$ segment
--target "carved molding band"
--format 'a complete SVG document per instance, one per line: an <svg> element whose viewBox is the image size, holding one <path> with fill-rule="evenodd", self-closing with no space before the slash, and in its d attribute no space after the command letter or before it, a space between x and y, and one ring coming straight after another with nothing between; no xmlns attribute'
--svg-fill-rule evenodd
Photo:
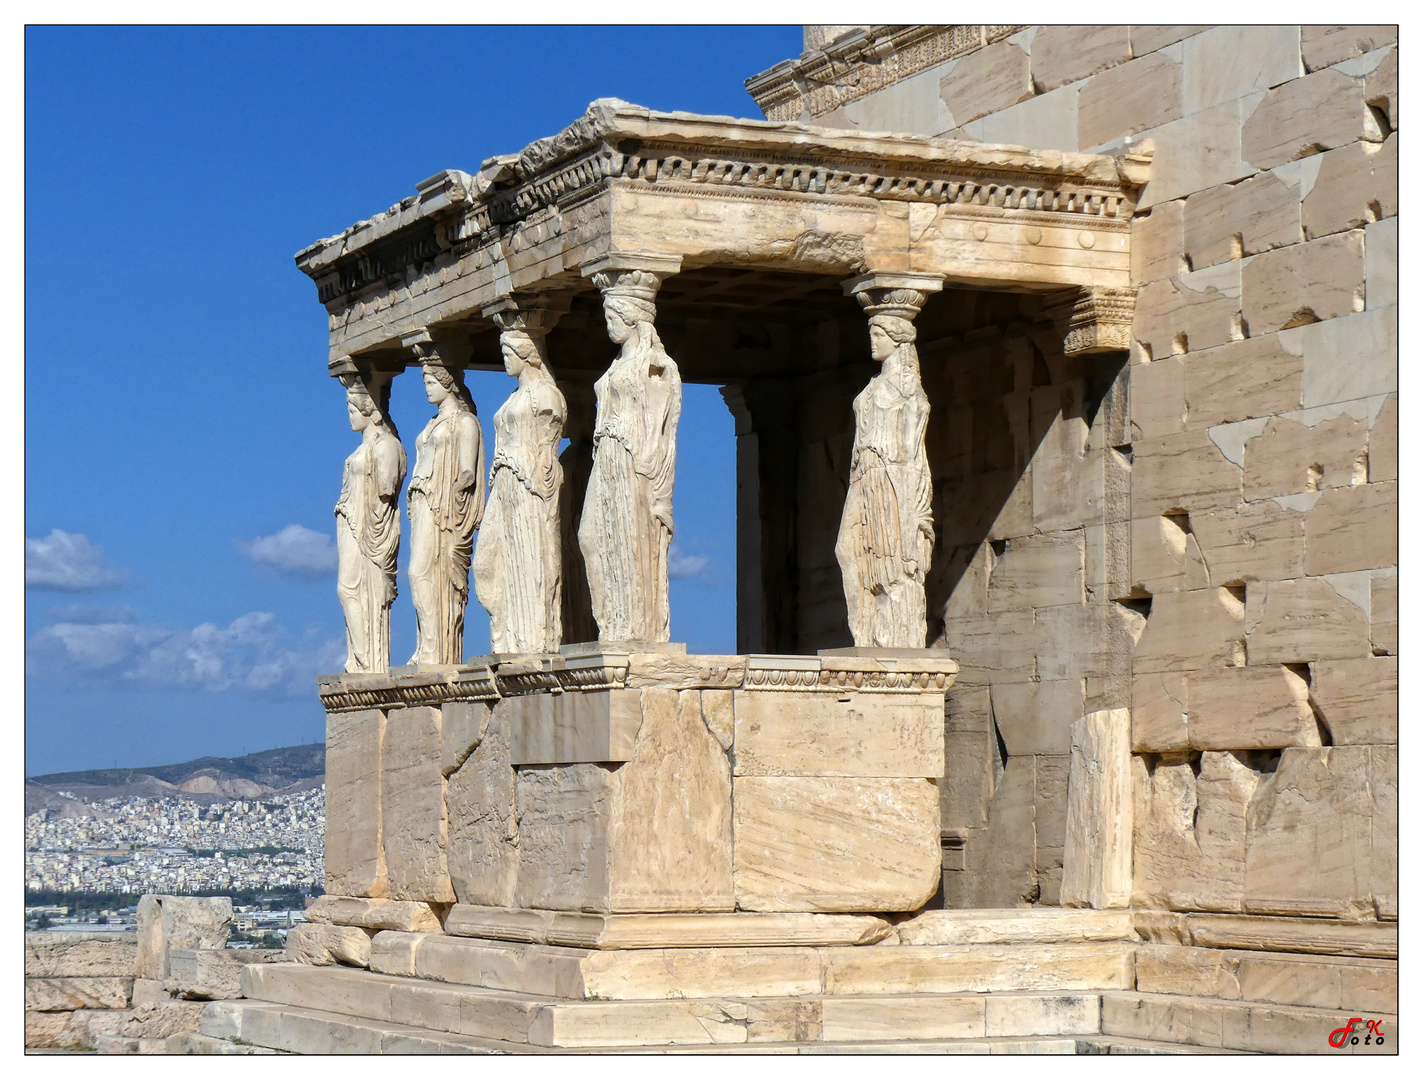
<svg viewBox="0 0 1423 1080"><path fill-rule="evenodd" d="M769 121L814 119L943 62L966 54L1025 29L1024 25L960 25L880 25L846 34L818 49L807 50L799 59L785 61L745 81L746 88Z"/></svg>
<svg viewBox="0 0 1423 1080"><path fill-rule="evenodd" d="M493 701L526 694L590 692L627 687L631 656L613 653L574 658L549 656L467 667L455 672L330 676L320 682L320 698L329 713L379 708L391 709L421 705L435 706L454 701ZM953 684L959 665L951 659L928 657L882 661L872 657L753 656L720 658L728 663L705 666L703 682L710 688L764 691L835 692L849 690L888 692L944 691ZM664 679L642 676L637 685L655 685L659 680L686 689L690 686L681 673L668 673ZM650 654L642 660L662 659L662 654Z"/></svg>
<svg viewBox="0 0 1423 1080"><path fill-rule="evenodd" d="M1108 289L1092 287L1068 290L1052 298L1043 308L1063 336L1065 356L1129 350L1136 295L1136 289Z"/></svg>

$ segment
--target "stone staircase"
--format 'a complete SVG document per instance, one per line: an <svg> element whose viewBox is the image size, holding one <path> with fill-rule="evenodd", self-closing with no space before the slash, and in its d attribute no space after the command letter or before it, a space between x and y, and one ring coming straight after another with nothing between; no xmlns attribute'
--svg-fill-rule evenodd
<svg viewBox="0 0 1423 1080"><path fill-rule="evenodd" d="M242 972L244 1000L211 1003L203 1014L199 1033L175 1035L168 1042L169 1053L1001 1053L1023 1054L1300 1052L1323 1053L1396 1052L1396 959L1206 949L1141 941L1129 912L932 912L900 925L880 943L861 945L592 949L431 933L380 931L372 941L371 970L298 964L252 965ZM1354 1017L1382 1021L1386 1044L1330 1049L1326 1037Z"/></svg>

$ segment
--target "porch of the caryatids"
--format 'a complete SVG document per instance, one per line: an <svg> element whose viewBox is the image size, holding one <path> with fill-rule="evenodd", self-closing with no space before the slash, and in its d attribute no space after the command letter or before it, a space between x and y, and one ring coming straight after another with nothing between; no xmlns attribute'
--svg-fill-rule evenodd
<svg viewBox="0 0 1423 1080"><path fill-rule="evenodd" d="M872 358L882 366L854 401L855 429L848 490L836 545L853 639L858 648L925 648L927 633L925 582L933 549L932 480L924 441L930 405L921 383L913 321L930 294L943 288L940 276L902 273L870 273L843 283L846 292L856 296L868 318Z"/></svg>
<svg viewBox="0 0 1423 1080"><path fill-rule="evenodd" d="M485 505L483 433L462 374L470 352L463 336L426 329L402 337L401 344L413 352L420 363L427 397L437 410L416 441L416 462L410 476L406 507L411 525L410 558L407 572L417 623L417 647L409 663L420 665L459 665L462 661L464 620L469 588L469 571L475 531L479 528Z"/></svg>
<svg viewBox="0 0 1423 1080"><path fill-rule="evenodd" d="M346 391L346 404L351 429L362 436L359 445L345 461L340 496L336 505L337 590L345 619L347 648L346 672L386 672L390 662L390 610L397 593L396 577L400 538L398 498L406 473L406 455L389 414L389 375L360 369L345 356L331 365Z"/></svg>
<svg viewBox="0 0 1423 1080"><path fill-rule="evenodd" d="M600 641L662 643L670 641L668 553L673 531L672 498L675 475L677 427L681 413L682 387L677 365L666 352L655 328L656 296L663 279L681 267L679 258L618 254L582 267L601 291L608 334L621 351L595 385L597 408L592 464L578 534Z"/></svg>
<svg viewBox="0 0 1423 1080"><path fill-rule="evenodd" d="M489 614L492 652L506 654L558 652L562 636L562 541L559 516L563 472L557 451L569 410L548 363L547 333L567 307L567 298L507 297L483 309L500 327L500 342L506 373L518 380L516 388L494 416L495 447L489 480L489 494L472 566L476 595Z"/></svg>

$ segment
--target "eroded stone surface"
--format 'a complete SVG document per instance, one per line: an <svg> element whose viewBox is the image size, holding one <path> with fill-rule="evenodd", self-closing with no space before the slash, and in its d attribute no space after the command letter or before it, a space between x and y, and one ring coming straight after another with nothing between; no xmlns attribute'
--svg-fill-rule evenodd
<svg viewBox="0 0 1423 1080"><path fill-rule="evenodd" d="M512 903L518 874L519 834L515 771L511 762L507 727L496 720L476 749L446 781L446 809L449 825L448 866L453 890L460 903L503 905ZM437 929L423 926L386 927L407 930Z"/></svg>
<svg viewBox="0 0 1423 1080"><path fill-rule="evenodd" d="M326 783L325 890L336 895L381 897L388 895L388 881L381 835L381 749L386 718L383 709L328 714L326 740Z"/></svg>
<svg viewBox="0 0 1423 1080"><path fill-rule="evenodd" d="M930 695L891 694L861 695L844 704L825 694L735 691L737 776L876 776L935 777L943 774L943 709Z"/></svg>
<svg viewBox="0 0 1423 1080"><path fill-rule="evenodd" d="M1102 908L1126 907L1131 899L1132 797L1130 767L1131 717L1127 709L1091 713L1073 724L1061 900L1064 906Z"/></svg>
<svg viewBox="0 0 1423 1080"><path fill-rule="evenodd" d="M27 931L24 936L24 973L27 978L80 977L135 977L138 952L136 940L133 935L106 935L100 937L60 931Z"/></svg>
<svg viewBox="0 0 1423 1080"><path fill-rule="evenodd" d="M610 903L612 910L730 910L733 906L731 871L731 769L723 750L702 719L700 696L697 691L643 690L642 697L643 720L632 758L617 772L608 828Z"/></svg>
<svg viewBox="0 0 1423 1080"><path fill-rule="evenodd" d="M306 921L311 922L364 927L368 929L387 929L409 931L439 931L441 920L429 903L395 900L340 897L327 894L318 898L304 913Z"/></svg>
<svg viewBox="0 0 1423 1080"><path fill-rule="evenodd" d="M737 777L734 783L736 902L742 910L827 911L907 911L919 908L936 891L940 875L938 793L930 780L815 777Z"/></svg>
<svg viewBox="0 0 1423 1080"><path fill-rule="evenodd" d="M613 771L593 763L566 766L530 767L518 772L516 795L519 855L514 902L519 907L543 907L577 910L606 910L608 886L607 827L611 814Z"/></svg>
<svg viewBox="0 0 1423 1080"><path fill-rule="evenodd" d="M287 959L295 963L317 966L340 964L356 967L368 967L371 956L371 940L374 932L363 928L313 923L300 923L292 927L287 933L285 950Z"/></svg>

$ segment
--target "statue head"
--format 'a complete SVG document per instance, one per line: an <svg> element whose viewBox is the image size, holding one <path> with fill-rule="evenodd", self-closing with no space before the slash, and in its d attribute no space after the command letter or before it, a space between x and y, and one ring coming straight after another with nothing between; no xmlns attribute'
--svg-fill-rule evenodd
<svg viewBox="0 0 1423 1080"><path fill-rule="evenodd" d="M365 384L361 380L353 378L346 382L348 414L352 431L364 432L370 426L380 427L388 426L388 418Z"/></svg>
<svg viewBox="0 0 1423 1080"><path fill-rule="evenodd" d="M453 401L456 407L460 407L472 412L476 411L468 390L464 383L460 369L448 367L439 363L426 361L422 366L424 384L429 401L438 406L447 400Z"/></svg>
<svg viewBox="0 0 1423 1080"><path fill-rule="evenodd" d="M902 346L912 344L916 337L916 331L912 323L906 318L889 314L876 314L869 319L869 328L872 356L876 361L883 362Z"/></svg>
<svg viewBox="0 0 1423 1080"><path fill-rule="evenodd" d="M626 271L604 271L594 275L594 281L603 293L604 310L609 336L614 343L622 344L630 338L635 327L640 324L652 324L656 315L655 298L661 279L660 275L649 271L630 270Z"/></svg>
<svg viewBox="0 0 1423 1080"><path fill-rule="evenodd" d="M545 341L542 334L537 335L523 329L508 329L501 332L500 343L506 373L512 377L518 377L527 369L544 369L544 359Z"/></svg>

